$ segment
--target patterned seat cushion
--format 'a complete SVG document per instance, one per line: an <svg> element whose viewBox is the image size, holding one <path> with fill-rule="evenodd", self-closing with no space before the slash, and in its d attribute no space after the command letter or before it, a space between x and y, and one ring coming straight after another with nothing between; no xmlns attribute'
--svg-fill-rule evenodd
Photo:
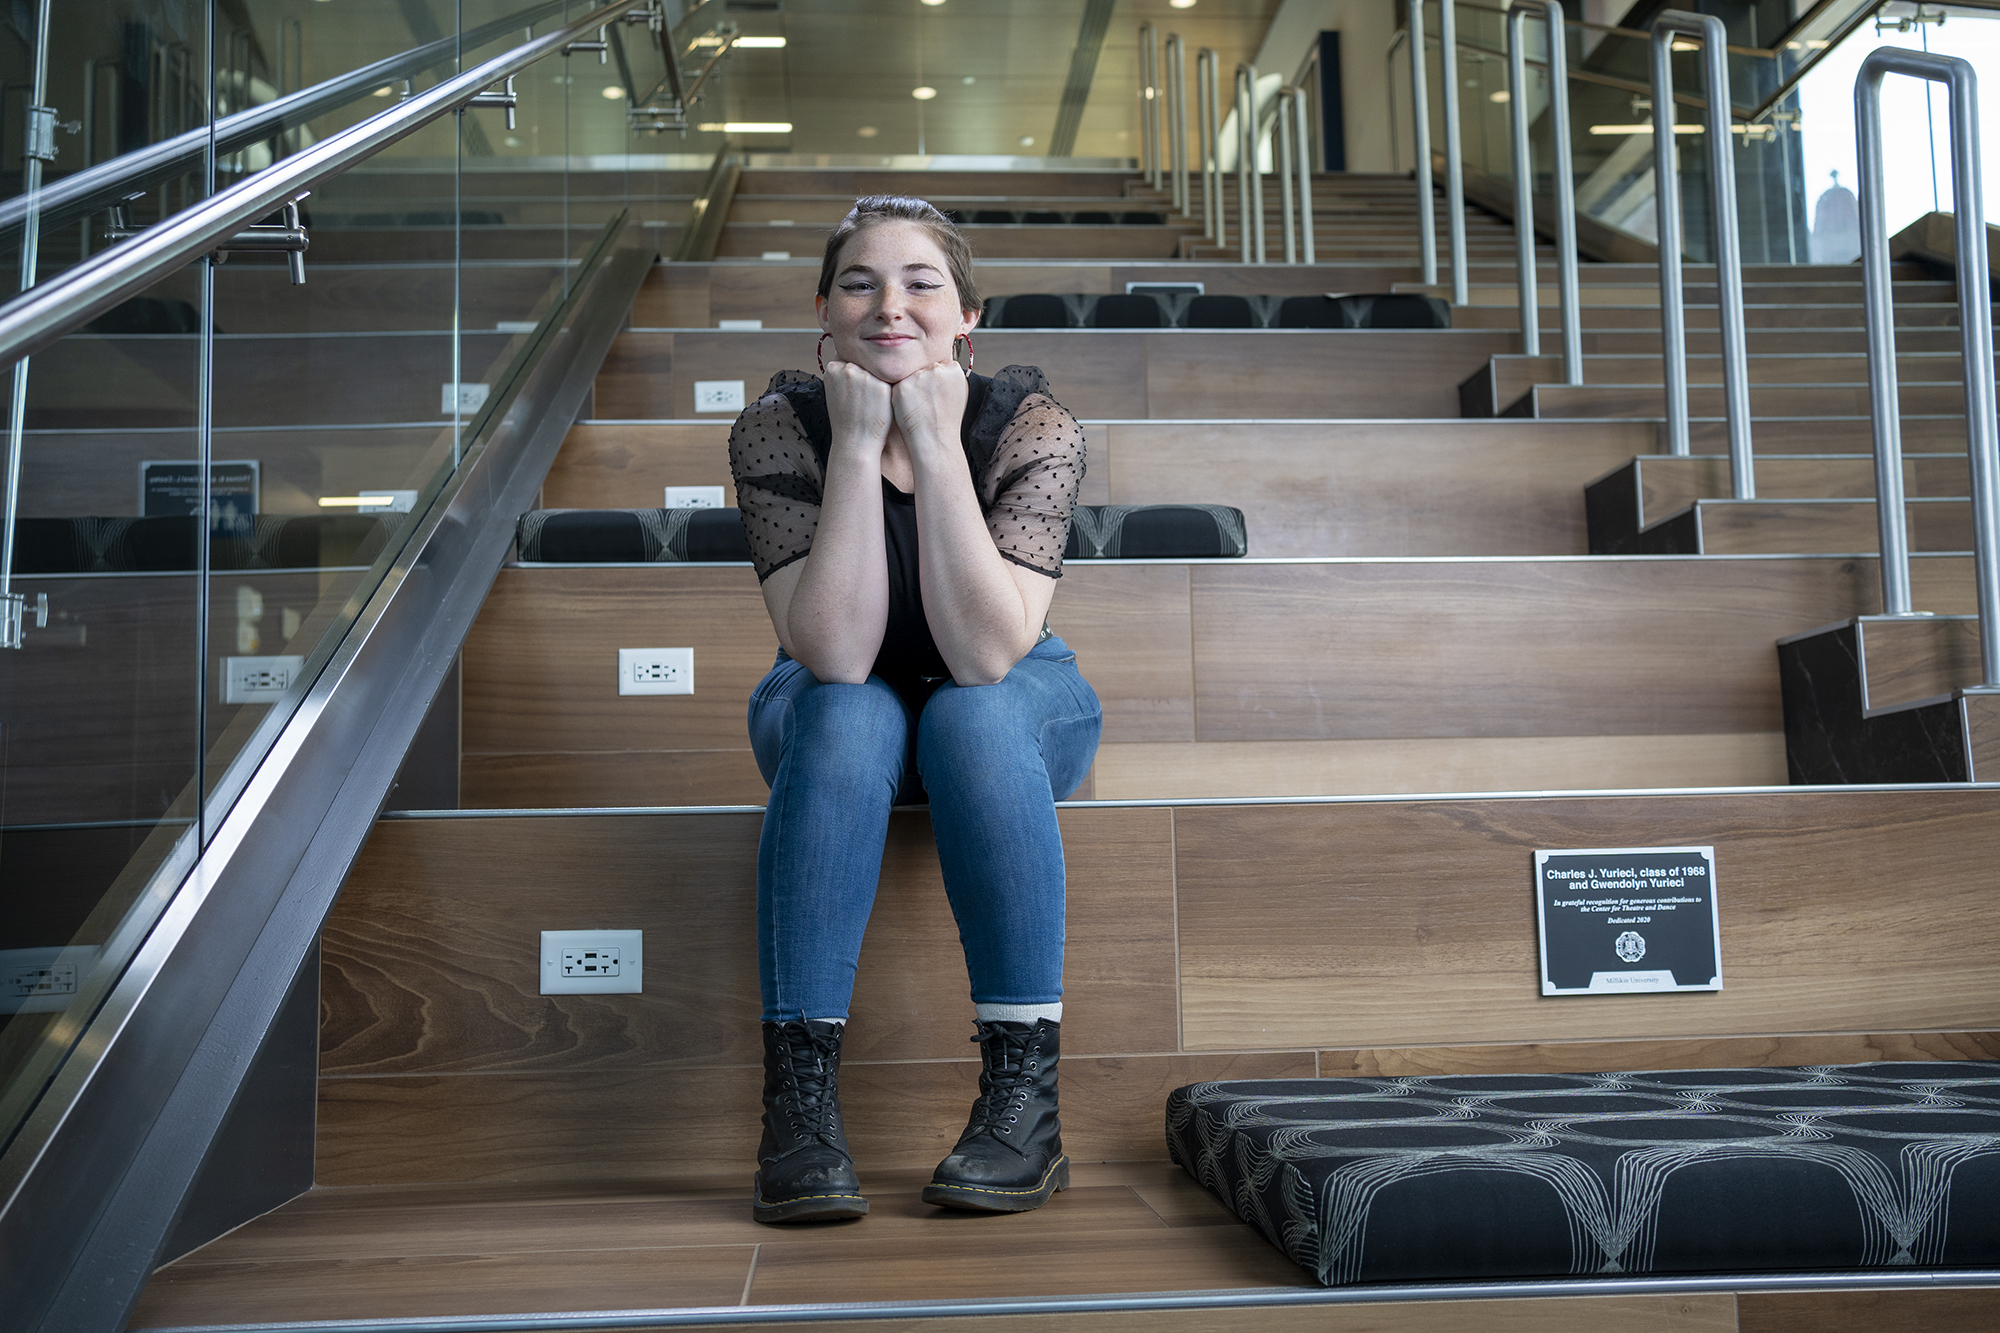
<svg viewBox="0 0 2000 1333"><path fill-rule="evenodd" d="M1178 1089L1167 1101L1167 1140L1173 1159L1324 1284L1775 1270L1964 1267L2000 1264L2000 1063L1939 1062L1796 1068L1567 1075L1438 1076L1203 1083Z"/></svg>
<svg viewBox="0 0 2000 1333"><path fill-rule="evenodd" d="M517 559L530 563L642 563L748 561L751 557L737 509L586 510L536 510L523 515L517 527ZM1074 514L1064 559L1242 557L1248 548L1242 511L1217 505L1154 505L1150 506L1078 506Z"/></svg>

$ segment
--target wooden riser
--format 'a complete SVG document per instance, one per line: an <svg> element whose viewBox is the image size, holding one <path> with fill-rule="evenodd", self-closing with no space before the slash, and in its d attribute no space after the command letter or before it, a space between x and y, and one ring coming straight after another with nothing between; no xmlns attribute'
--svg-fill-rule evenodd
<svg viewBox="0 0 2000 1333"><path fill-rule="evenodd" d="M1714 555L1825 553L1875 553L1878 547L1877 507L1873 499L1770 500L1705 499L1694 504L1700 542L1696 553ZM1969 552L1973 544L1971 507L1967 500L1912 500L1906 505L1909 547L1914 552Z"/></svg>
<svg viewBox="0 0 2000 1333"><path fill-rule="evenodd" d="M437 421L442 387L452 379L454 341L449 332L426 331L390 337L340 335L288 337L230 334L214 344L213 423L220 429L274 427L303 423L349 426ZM198 335L72 336L33 358L26 421L29 429L88 430L140 427L187 427L193 424L201 339ZM461 380L488 380L519 335L495 332L467 333L457 340Z"/></svg>
<svg viewBox="0 0 2000 1333"><path fill-rule="evenodd" d="M948 197L989 196L995 192L995 174L981 171L901 171L873 168L753 168L745 171L737 184L739 192L748 195L837 195L851 200L873 194L915 194L927 198L935 194ZM1106 171L1053 171L1045 172L1009 172L1004 177L1007 193L1029 196L1106 198L1127 196L1127 185L1143 186L1143 178L1133 173Z"/></svg>
<svg viewBox="0 0 2000 1333"><path fill-rule="evenodd" d="M1049 372L1057 399L1076 416L1091 418L1455 418L1461 415L1457 385L1509 345L1507 334L1456 330L1109 331L981 331L975 335L977 365L983 372L1010 364L1041 365ZM592 416L603 419L693 418L693 382L700 380L742 380L751 397L762 392L773 370L814 367L817 333L802 331L760 333L627 331L618 336L598 378Z"/></svg>
<svg viewBox="0 0 2000 1333"><path fill-rule="evenodd" d="M1581 386L1541 385L1531 389L1533 407L1522 414L1545 418L1664 417L1663 388L1645 385L1587 384ZM1849 384L1799 385L1752 384L1749 401L1753 417L1868 417L1871 397L1865 383ZM1899 386L1899 410L1906 415L1963 415L1965 408L1964 388L1956 383L1905 383ZM1722 417L1726 407L1721 385L1692 384L1688 396L1690 415L1698 417Z"/></svg>
<svg viewBox="0 0 2000 1333"><path fill-rule="evenodd" d="M1805 353L1783 354L1758 346L1745 359L1750 384L1825 384L1849 386L1868 383L1869 369L1865 352L1839 354L1835 348ZM1508 355L1494 359L1495 399L1504 406L1511 405L1537 385L1560 384L1562 377L1561 357ZM1611 385L1664 385L1663 361L1657 350L1650 355L1628 356L1586 353L1583 369L1584 382ZM1896 360L1899 384L1963 383L1962 359L1955 346L1930 350L1900 349ZM1722 385L1725 365L1718 351L1689 351L1685 363L1690 385Z"/></svg>
<svg viewBox="0 0 2000 1333"><path fill-rule="evenodd" d="M1188 743L1370 742L1347 752L1388 788L1454 789L1454 773L1499 782L1511 757L1546 775L1566 765L1632 782L1637 743L1588 738L1677 737L1674 774L1732 781L1771 773L1769 739L1782 726L1772 641L1784 634L1873 610L1880 602L1872 559L1769 559L1070 564L1050 614L1104 703L1106 745L1166 746L1107 755L1107 777L1122 796L1152 795L1151 776L1183 793ZM764 792L748 750L743 704L772 662L776 643L748 567L568 567L503 569L465 646L463 802L473 806L760 803ZM692 697L620 698L614 691L615 648L663 644L695 648L697 691ZM1925 609L1962 613L1972 606L1968 559L1923 557L1913 573ZM1265 779L1313 789L1338 751L1308 748L1270 756ZM1541 738L1542 744L1453 752L1448 746L1394 742ZM1214 782L1233 783L1256 752L1216 752ZM1744 737L1709 751L1692 738ZM1635 657L1633 643L1661 645Z"/></svg>
<svg viewBox="0 0 2000 1333"><path fill-rule="evenodd" d="M1760 495L1777 498L1872 499L1874 492L1873 456L1812 457L1783 454L1757 457L1755 475ZM1679 458L1654 456L1635 459L1640 490L1640 524L1652 522L1701 499L1722 498L1731 494L1728 458L1710 455ZM1964 455L1904 455L1904 483L1906 496L1962 496L1969 493L1969 473Z"/></svg>
<svg viewBox="0 0 2000 1333"><path fill-rule="evenodd" d="M986 193L951 195L931 191L920 196L940 210L958 210L962 215L979 210L1080 212L1084 211L1119 212L1152 210L1175 223L1187 224L1178 212L1165 205L1151 205L1116 193L1097 196L1027 194L1010 190L999 194L990 180ZM731 199L728 220L730 225L767 225L773 222L789 222L803 228L817 228L821 237L849 213L856 201L854 196L833 194L811 195L777 195L749 194L739 189ZM1192 225L1200 227L1198 215Z"/></svg>
<svg viewBox="0 0 2000 1333"><path fill-rule="evenodd" d="M1745 305L1839 305L1860 308L1864 297L1858 283L1781 280L1745 284ZM1595 304L1625 304L1660 305L1658 284L1639 281L1614 286L1602 282L1579 285L1579 300ZM1956 287L1949 282L1908 279L1894 283L1897 302L1956 304ZM1468 303L1475 306L1518 306L1518 287L1512 283L1471 286ZM1714 285L1687 283L1682 290L1684 306L1715 306L1718 301L1718 289ZM1557 305L1560 292L1554 284L1544 282L1538 289L1541 304ZM1450 296L1449 286L1411 288L1430 294Z"/></svg>
<svg viewBox="0 0 2000 1333"><path fill-rule="evenodd" d="M1189 233L1173 226L1062 225L967 225L962 230L976 253L987 258L1092 259L1128 261L1163 260L1176 257L1180 237ZM724 228L715 256L756 258L770 251L787 251L792 257L806 256L819 260L825 244L824 229L813 227L777 227L731 224Z"/></svg>
<svg viewBox="0 0 2000 1333"><path fill-rule="evenodd" d="M1159 1158L1159 1100L1173 1085L1205 1077L1293 1077L1347 1070L1567 1069L1566 1043L1590 1043L1583 1068L1772 1064L1978 1049L1999 1022L2000 944L1986 938L1981 870L2000 852L2000 795L1977 788L1911 792L1821 791L1189 807L1072 807L1061 814L1070 881L1064 1027L1065 1146L1081 1161ZM747 1169L756 1137L757 1040L753 881L758 812L389 821L372 838L326 928L319 1182L325 1185L567 1179L609 1160L631 1179ZM950 1145L971 1088L963 973L924 814L896 815L851 1014L844 1069L849 1131L863 1172L930 1166ZM1724 991L1633 1001L1546 1000L1539 995L1529 867L1535 847L1715 845ZM647 992L639 996L537 996L536 931L585 921L647 931Z"/></svg>
<svg viewBox="0 0 2000 1333"><path fill-rule="evenodd" d="M1245 510L1252 557L1581 554L1586 550L1582 485L1652 445L1656 433L1649 423L1544 423L1497 418L1489 421L1183 423L1134 421L1085 423L1087 463L1084 504L1221 503ZM543 486L543 508L628 508L657 506L667 485L722 486L726 505L736 503L727 454L726 423L586 423L573 427Z"/></svg>
<svg viewBox="0 0 2000 1333"><path fill-rule="evenodd" d="M1865 332L1865 315L1859 306L1822 303L1748 306L1745 311L1746 332L1753 341L1761 329L1808 330L1833 329ZM1644 303L1627 306L1580 305L1580 324L1582 328L1645 330L1657 335L1661 324L1657 304ZM1899 339L1907 329L1957 329L1957 308L1954 303L1900 303L1895 310ZM1518 315L1513 305L1502 307L1465 306L1453 308L1454 328L1518 328ZM1540 326L1545 354L1560 350L1555 338L1560 328L1560 313L1552 301L1541 306ZM1689 333L1719 328L1714 306L1690 306L1685 312Z"/></svg>
<svg viewBox="0 0 2000 1333"><path fill-rule="evenodd" d="M1308 295L1332 291L1384 292L1414 274L1414 268L1398 264L1245 267L1234 263L1195 266L1087 261L1048 263L1020 260L984 260L975 265L975 281L985 297L1037 292L1123 293L1128 282L1201 282L1208 293ZM642 328L710 328L720 319L761 319L768 327L816 328L811 302L818 275L818 258L789 261L721 262L709 265L663 265L653 268L633 306L632 324Z"/></svg>

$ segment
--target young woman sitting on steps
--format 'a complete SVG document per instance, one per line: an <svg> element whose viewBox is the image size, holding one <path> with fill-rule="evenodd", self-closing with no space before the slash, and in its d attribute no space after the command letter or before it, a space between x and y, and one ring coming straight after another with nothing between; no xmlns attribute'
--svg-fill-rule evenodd
<svg viewBox="0 0 2000 1333"><path fill-rule="evenodd" d="M1031 1210L1069 1182L1055 1100L1066 880L1054 802L1078 786L1095 756L1102 712L1071 651L1045 626L1084 466L1083 434L1035 368L1010 366L990 378L972 373L970 334L980 317L969 248L948 219L919 199L863 198L828 239L815 304L821 329L821 376L782 371L736 422L729 442L738 503L781 652L748 704L752 747L770 790L758 857L758 925L765 1061L762 1134L752 1214L769 1223L852 1218L868 1212L845 1139L837 1091L840 1050L862 937L876 892L891 805L927 802L970 979L983 1069L967 1129L922 1194L929 1203L987 1212Z"/></svg>

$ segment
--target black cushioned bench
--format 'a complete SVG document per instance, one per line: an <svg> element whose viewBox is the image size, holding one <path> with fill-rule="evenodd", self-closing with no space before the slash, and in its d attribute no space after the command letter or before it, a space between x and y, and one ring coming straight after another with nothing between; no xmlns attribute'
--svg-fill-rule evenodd
<svg viewBox="0 0 2000 1333"><path fill-rule="evenodd" d="M1451 309L1444 299L1417 294L1253 295L1140 292L1124 294L1030 293L990 297L980 326L995 329L1089 328L1118 329L1176 328L1193 329L1279 328L1286 329L1450 329Z"/></svg>
<svg viewBox="0 0 2000 1333"><path fill-rule="evenodd" d="M2000 1262L2000 1061L1572 1075L1431 1076L1202 1083L1171 1093L1165 1115L1170 1155L1234 1211L1326 1285L1503 1278L1990 1266Z"/></svg>
<svg viewBox="0 0 2000 1333"><path fill-rule="evenodd" d="M21 518L17 524L13 571L16 575L195 571L199 566L200 519L192 516ZM364 566L373 562L408 515L278 515L262 514L215 520L210 527L209 561L212 571L232 571Z"/></svg>
<svg viewBox="0 0 2000 1333"><path fill-rule="evenodd" d="M654 563L748 561L752 558L736 508L716 509L580 510L536 510L523 515L517 527L517 559L527 563ZM1248 548L1245 521L1241 510L1221 505L1077 506L1064 559L1160 558L1176 559L1244 557Z"/></svg>

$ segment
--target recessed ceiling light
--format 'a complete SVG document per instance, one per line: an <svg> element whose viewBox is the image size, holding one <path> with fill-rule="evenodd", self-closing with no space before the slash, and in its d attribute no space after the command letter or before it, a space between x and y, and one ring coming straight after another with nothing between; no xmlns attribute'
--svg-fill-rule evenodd
<svg viewBox="0 0 2000 1333"><path fill-rule="evenodd" d="M1196 0L1169 0L1170 7L1177 9L1188 9L1194 7Z"/></svg>
<svg viewBox="0 0 2000 1333"><path fill-rule="evenodd" d="M613 101L623 99L626 95L623 87L609 86L601 90L601 95L604 99Z"/></svg>
<svg viewBox="0 0 2000 1333"><path fill-rule="evenodd" d="M944 4L946 0L922 0L923 4L930 7L936 7Z"/></svg>
<svg viewBox="0 0 2000 1333"><path fill-rule="evenodd" d="M963 77L961 81L963 85L973 85L976 81L976 77L968 75Z"/></svg>
<svg viewBox="0 0 2000 1333"><path fill-rule="evenodd" d="M917 100L927 101L937 97L937 90L929 86L920 86L912 90L911 96Z"/></svg>
<svg viewBox="0 0 2000 1333"><path fill-rule="evenodd" d="M1021 137L1018 142L1020 147L1031 147L1035 144L1035 140L1034 136L1030 135Z"/></svg>
<svg viewBox="0 0 2000 1333"><path fill-rule="evenodd" d="M792 124L788 122L724 122L722 123L701 123L696 126L698 131L712 133L717 132L729 134L760 134L764 133L783 134L792 132Z"/></svg>
<svg viewBox="0 0 2000 1333"><path fill-rule="evenodd" d="M783 49L787 44L787 39L782 36L745 36L736 38L733 45L738 48L761 49Z"/></svg>
<svg viewBox="0 0 2000 1333"><path fill-rule="evenodd" d="M858 136L864 138L872 138L877 136L879 132L878 128L873 126L863 126L856 131Z"/></svg>
<svg viewBox="0 0 2000 1333"><path fill-rule="evenodd" d="M1498 104L1504 104L1510 101L1510 94L1508 90L1502 89L1495 92L1489 95L1489 101Z"/></svg>

